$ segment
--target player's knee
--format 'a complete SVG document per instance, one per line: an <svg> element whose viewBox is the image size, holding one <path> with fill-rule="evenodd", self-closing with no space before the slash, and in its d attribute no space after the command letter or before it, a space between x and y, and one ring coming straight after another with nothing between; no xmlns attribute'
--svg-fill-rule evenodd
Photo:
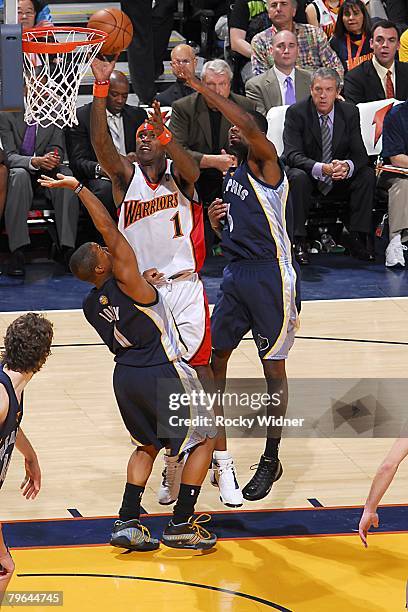
<svg viewBox="0 0 408 612"><path fill-rule="evenodd" d="M137 450L138 453L144 453L148 455L154 460L158 454L158 450L152 445L144 445L142 446L138 446L136 450Z"/></svg>
<svg viewBox="0 0 408 612"><path fill-rule="evenodd" d="M212 361L213 363L215 359L221 361L228 361L229 358L232 352L231 350L227 350L213 349L212 354Z"/></svg>
<svg viewBox="0 0 408 612"><path fill-rule="evenodd" d="M262 360L262 362L264 373L266 379L281 379L286 377L285 360L282 359L278 360Z"/></svg>

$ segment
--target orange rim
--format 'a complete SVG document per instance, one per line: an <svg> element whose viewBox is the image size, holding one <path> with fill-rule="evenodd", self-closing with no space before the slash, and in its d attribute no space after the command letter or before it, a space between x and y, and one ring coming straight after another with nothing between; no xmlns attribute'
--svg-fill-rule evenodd
<svg viewBox="0 0 408 612"><path fill-rule="evenodd" d="M76 27L69 28L52 26L48 28L42 27L24 31L22 37L22 49L24 53L47 54L64 53L68 53L74 50L78 47L89 45L95 45L105 41L108 36L108 34L100 30L90 28ZM48 37L55 32L71 34L72 32L83 34L92 35L92 37L82 41L54 42L46 42L36 40L41 36Z"/></svg>

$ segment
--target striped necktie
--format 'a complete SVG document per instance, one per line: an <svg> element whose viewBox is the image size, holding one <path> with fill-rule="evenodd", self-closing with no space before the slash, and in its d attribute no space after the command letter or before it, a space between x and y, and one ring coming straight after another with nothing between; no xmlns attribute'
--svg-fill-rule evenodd
<svg viewBox="0 0 408 612"><path fill-rule="evenodd" d="M330 163L332 160L332 135L328 123L329 115L322 115L321 118L322 151L322 163ZM332 189L332 185L333 181L329 176L324 176L323 180L318 182L318 189L324 196Z"/></svg>
<svg viewBox="0 0 408 612"><path fill-rule="evenodd" d="M394 98L394 86L392 80L392 74L390 70L388 70L386 76L386 97L387 99L392 98Z"/></svg>
<svg viewBox="0 0 408 612"><path fill-rule="evenodd" d="M118 122L120 117L116 115L111 115L109 118L109 127L111 134L113 142L119 153L121 148L121 143L119 127Z"/></svg>

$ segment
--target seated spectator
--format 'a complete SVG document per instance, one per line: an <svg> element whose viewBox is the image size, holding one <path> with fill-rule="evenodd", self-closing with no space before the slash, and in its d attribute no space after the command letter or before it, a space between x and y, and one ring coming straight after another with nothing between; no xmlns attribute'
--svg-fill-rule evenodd
<svg viewBox="0 0 408 612"><path fill-rule="evenodd" d="M370 18L364 3L360 0L345 0L340 8L333 36L330 40L330 45L340 59L344 68L345 73L371 58L373 54L370 44L371 32L371 23Z"/></svg>
<svg viewBox="0 0 408 612"><path fill-rule="evenodd" d="M156 94L156 99L160 102L161 106L172 106L173 102L192 93L194 90L185 84L185 82L176 78L176 82L160 93ZM174 67L187 65L191 64L196 72L197 63L197 59L193 48L186 44L180 44L173 48L171 52L171 65L173 74L175 74Z"/></svg>
<svg viewBox="0 0 408 612"><path fill-rule="evenodd" d="M405 101L408 97L408 66L395 60L399 47L399 33L395 23L383 20L376 23L373 28L370 43L374 53L372 59L363 63L347 73L345 77L344 88L344 96L346 100L355 104L374 101L389 98L394 98Z"/></svg>
<svg viewBox="0 0 408 612"><path fill-rule="evenodd" d="M408 29L406 30L405 30L401 36L400 40L399 59L402 62L408 62Z"/></svg>
<svg viewBox="0 0 408 612"><path fill-rule="evenodd" d="M342 0L314 0L308 4L306 8L306 12L307 22L311 25L316 26L320 26L329 40L332 34L333 34Z"/></svg>
<svg viewBox="0 0 408 612"><path fill-rule="evenodd" d="M64 158L64 136L62 130L54 126L43 128L36 125L28 126L24 121L24 112L0 112L0 136L9 168L9 182L5 210L5 224L11 256L7 272L11 275L20 276L24 274L24 258L23 247L30 244L27 220L28 212L31 208L34 192L40 189L37 180L41 174L55 173L59 172L66 175L72 175L71 169L61 164ZM55 212L55 222L61 249L67 263L75 245L77 230L79 207L77 196L70 189L49 190L48 194Z"/></svg>
<svg viewBox="0 0 408 612"><path fill-rule="evenodd" d="M68 155L73 173L79 179L99 198L115 220L117 219L116 209L112 194L112 184L104 170L98 163L97 158L91 143L90 126L91 102L77 109L78 125L74 126L66 131L66 136ZM142 109L128 105L127 101L129 90L129 83L124 73L114 70L110 80L110 86L107 101L107 109L108 125L115 145L120 153L128 157L131 161L135 161L136 130L147 117L146 112Z"/></svg>
<svg viewBox="0 0 408 612"><path fill-rule="evenodd" d="M197 185L197 189L201 199L206 204L211 202L217 197L221 197L223 174L234 164L235 158L226 152L228 145L228 131L231 125L220 112L208 106L204 97L197 92L174 102L169 127L177 141L188 150L198 162L202 171ZM223 97L228 98L240 105L244 110L255 110L255 102L237 94L231 93L231 85L232 73L230 67L224 60L216 59L205 63L202 70L201 77L204 83Z"/></svg>
<svg viewBox="0 0 408 612"><path fill-rule="evenodd" d="M283 134L284 154L288 168L287 173L292 194L294 218L295 252L299 263L308 264L306 244L306 226L313 194L325 196L329 194L331 198L349 199L350 213L350 250L353 256L363 260L373 260L373 255L366 249L366 241L371 228L372 211L375 185L375 172L368 164L369 160L361 135L359 112L357 108L337 98L341 85L339 75L331 69L321 68L313 74L311 88L311 98L294 104L287 109Z"/></svg>
<svg viewBox="0 0 408 612"><path fill-rule="evenodd" d="M247 97L255 101L259 112L266 115L269 109L276 106L289 105L308 97L310 93L311 72L295 67L298 53L297 39L294 33L286 30L282 30L273 35L271 52L274 60L274 66L262 74L247 81L245 88Z"/></svg>
<svg viewBox="0 0 408 612"><path fill-rule="evenodd" d="M385 266L390 267L405 266L403 250L403 245L408 239L408 176L388 173L382 173L381 182L388 188L389 242L386 252ZM386 116L383 125L383 146L382 155L385 162L399 168L408 168L408 101L394 106Z"/></svg>
<svg viewBox="0 0 408 612"><path fill-rule="evenodd" d="M236 0L233 5L229 19L230 37L230 44L231 50L239 54L246 60L241 70L242 79L244 83L253 76L251 65L251 41L254 35L267 29L271 24L264 1L244 0Z"/></svg>
<svg viewBox="0 0 408 612"><path fill-rule="evenodd" d="M18 22L22 25L23 29L29 29L34 27L44 27L52 24L52 18L48 4L42 0L18 0ZM1 2L0 9L3 5L3 2Z"/></svg>
<svg viewBox="0 0 408 612"><path fill-rule="evenodd" d="M327 67L336 70L342 80L343 76L343 68L339 59L328 43L327 38L321 29L312 25L293 23L297 5L296 0L268 0L268 13L273 26L253 37L251 45L252 49L251 61L254 76L261 74L273 66L273 59L271 51L273 35L280 30L289 30L295 33L298 45L297 67L312 71L320 67Z"/></svg>

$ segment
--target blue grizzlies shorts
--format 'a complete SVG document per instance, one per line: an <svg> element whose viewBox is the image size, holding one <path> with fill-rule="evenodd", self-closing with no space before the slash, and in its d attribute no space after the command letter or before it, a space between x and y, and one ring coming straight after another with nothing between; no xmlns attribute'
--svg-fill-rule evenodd
<svg viewBox="0 0 408 612"><path fill-rule="evenodd" d="M172 456L188 450L200 443L207 437L212 438L216 436L217 432L214 422L213 413L204 402L197 405L181 406L177 414L182 424L171 428L168 417L174 413L169 412L169 390L177 396L191 396L192 390L202 391L201 385L194 370L183 360L146 367L137 367L116 363L113 378L114 392L122 419L135 444L144 446L152 445L158 450L165 447L170 449ZM184 425L183 417L192 420L193 424Z"/></svg>
<svg viewBox="0 0 408 612"><path fill-rule="evenodd" d="M224 271L220 292L212 316L212 341L214 349L229 351L235 349L246 334L251 330L261 359L274 360L286 359L294 341L294 337L298 324L298 312L300 308L299 290L297 290L298 276L291 262L287 261L259 261L242 260L228 264Z"/></svg>

